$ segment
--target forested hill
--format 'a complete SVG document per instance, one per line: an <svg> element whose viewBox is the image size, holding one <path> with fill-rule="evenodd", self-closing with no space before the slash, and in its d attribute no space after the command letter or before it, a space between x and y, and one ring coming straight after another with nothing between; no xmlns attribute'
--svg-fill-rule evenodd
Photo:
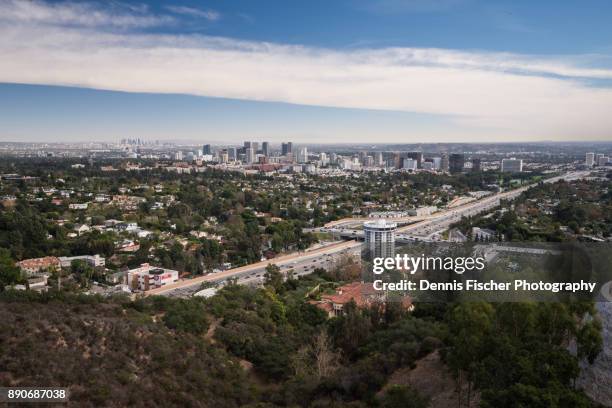
<svg viewBox="0 0 612 408"><path fill-rule="evenodd" d="M235 358L231 358L223 349L211 347L193 334L168 329L165 325L153 322L151 315L121 304L88 297L69 298L52 300L41 298L37 301L9 300L5 297L0 304L0 383L4 386L24 386L69 387L71 406L145 406L149 407L190 406L238 406L252 400L249 390L250 383Z"/></svg>
<svg viewBox="0 0 612 408"><path fill-rule="evenodd" d="M593 407L592 402L574 385L579 373L579 359L568 352L567 343L575 339L580 357L593 360L602 346L597 320L576 319L594 311L593 304L491 304L481 303L450 305L418 304L411 314L395 303L359 308L353 303L346 304L344 316L328 319L325 312L307 302L313 287L335 287L339 278L322 270L298 280L292 278L283 282L271 269L264 289L230 284L209 300L154 297L132 301L124 297L110 298L62 293L0 292L0 386L54 386L71 388L71 406L222 407L252 406L341 407L425 407L435 399L423 389L397 380L399 373L409 373L435 351L460 386L452 389L468 390L459 395L451 391L445 406L473 406L477 395L482 407Z"/></svg>

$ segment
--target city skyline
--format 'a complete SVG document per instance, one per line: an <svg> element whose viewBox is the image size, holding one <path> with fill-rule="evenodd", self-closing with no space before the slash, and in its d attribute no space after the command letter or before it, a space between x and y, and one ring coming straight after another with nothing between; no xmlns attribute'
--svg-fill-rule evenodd
<svg viewBox="0 0 612 408"><path fill-rule="evenodd" d="M608 39L612 32L605 19L612 6L604 2L592 2L590 8L564 2L526 6L502 1L491 3L467 0L340 2L331 5L319 2L289 8L273 1L257 7L247 2L188 1L177 3L31 1L0 0L0 49L6 57L0 70L0 141L112 141L126 137L151 139L238 142L246 138L264 138L274 143L289 139L299 142L363 143L373 139L380 143L449 142L476 142L612 140L612 119L606 112L612 104L612 53Z"/></svg>

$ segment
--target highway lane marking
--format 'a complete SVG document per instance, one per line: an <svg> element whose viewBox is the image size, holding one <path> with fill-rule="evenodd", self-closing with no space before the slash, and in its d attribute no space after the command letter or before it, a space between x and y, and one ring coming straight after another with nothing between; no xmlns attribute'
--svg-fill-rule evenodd
<svg viewBox="0 0 612 408"><path fill-rule="evenodd" d="M323 247L319 247L315 249L301 253L295 253L284 255L279 257L232 269L222 272L214 273L183 281L163 286L163 287L150 290L141 294L147 296L156 295L175 290L197 285L206 282L222 280L239 276L257 269L264 268L269 264L276 264L280 266L287 261L298 261L308 259L314 256L328 253L331 249L334 252L340 252L343 250L353 248L362 244L356 241L343 241L345 242L336 243Z"/></svg>

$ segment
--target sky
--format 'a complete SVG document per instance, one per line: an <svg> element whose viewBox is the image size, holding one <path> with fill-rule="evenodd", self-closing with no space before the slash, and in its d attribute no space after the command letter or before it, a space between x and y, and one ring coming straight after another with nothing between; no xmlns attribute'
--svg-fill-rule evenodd
<svg viewBox="0 0 612 408"><path fill-rule="evenodd" d="M612 2L608 1L351 0L303 1L128 1L0 0L0 141L117 141L123 138L209 142L238 142L248 139L321 143L507 142L569 140L612 140Z"/></svg>

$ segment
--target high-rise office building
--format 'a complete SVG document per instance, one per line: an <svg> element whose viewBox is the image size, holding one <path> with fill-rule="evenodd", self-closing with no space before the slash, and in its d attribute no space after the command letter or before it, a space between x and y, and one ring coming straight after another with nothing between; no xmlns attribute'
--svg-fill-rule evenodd
<svg viewBox="0 0 612 408"><path fill-rule="evenodd" d="M399 152L395 152L393 156L393 161L394 165L393 167L397 169L401 169L403 164L403 161L400 153Z"/></svg>
<svg viewBox="0 0 612 408"><path fill-rule="evenodd" d="M403 158L402 161L402 168L408 170L416 171L418 167L418 163L416 159L408 158Z"/></svg>
<svg viewBox="0 0 612 408"><path fill-rule="evenodd" d="M422 164L422 169L425 170L430 171L434 170L434 165L433 161L431 161L425 160Z"/></svg>
<svg viewBox="0 0 612 408"><path fill-rule="evenodd" d="M255 154L257 154L259 150L259 143L257 142L253 142L252 141L251 146L253 149Z"/></svg>
<svg viewBox="0 0 612 408"><path fill-rule="evenodd" d="M442 153L440 163L440 170L445 171L449 171L449 158L448 153Z"/></svg>
<svg viewBox="0 0 612 408"><path fill-rule="evenodd" d="M599 154L595 154L594 163L595 165L599 165L600 158L604 157L604 154L598 153Z"/></svg>
<svg viewBox="0 0 612 408"><path fill-rule="evenodd" d="M410 159L411 159L415 160L417 164L417 168L421 168L423 160L423 153L421 152L409 152L405 155Z"/></svg>
<svg viewBox="0 0 612 408"><path fill-rule="evenodd" d="M255 162L255 152L253 147L250 147L245 149L245 160L247 164L251 164Z"/></svg>
<svg viewBox="0 0 612 408"><path fill-rule="evenodd" d="M367 156L367 152L365 151L360 151L358 154L358 159L361 164L365 166L366 164Z"/></svg>
<svg viewBox="0 0 612 408"><path fill-rule="evenodd" d="M211 155L212 153L212 149L210 144L205 144L203 147L203 155Z"/></svg>
<svg viewBox="0 0 612 408"><path fill-rule="evenodd" d="M183 160L183 153L182 151L178 151L174 153L174 160Z"/></svg>
<svg viewBox="0 0 612 408"><path fill-rule="evenodd" d="M228 160L233 161L237 160L238 156L236 147L229 147L227 150L228 156Z"/></svg>
<svg viewBox="0 0 612 408"><path fill-rule="evenodd" d="M587 153L586 152L586 157L585 162L586 166L591 167L595 164L595 153L591 152Z"/></svg>
<svg viewBox="0 0 612 408"><path fill-rule="evenodd" d="M472 167L471 171L473 172L477 172L481 171L481 159L479 158L473 158L471 162L472 162Z"/></svg>
<svg viewBox="0 0 612 408"><path fill-rule="evenodd" d="M382 167L384 163L383 160L383 153L381 152L376 152L374 157L375 161L375 165L379 167Z"/></svg>
<svg viewBox="0 0 612 408"><path fill-rule="evenodd" d="M441 168L441 163L442 161L441 157L434 157L432 160L434 169L436 170L440 170Z"/></svg>
<svg viewBox="0 0 612 408"><path fill-rule="evenodd" d="M263 142L262 145L262 153L265 157L269 157L269 142Z"/></svg>
<svg viewBox="0 0 612 408"><path fill-rule="evenodd" d="M522 169L523 163L522 159L510 158L508 159L503 159L501 163L501 171L504 172L517 173L522 172Z"/></svg>
<svg viewBox="0 0 612 408"><path fill-rule="evenodd" d="M289 143L282 143L281 148L281 152L283 156L287 156L287 155L292 153L292 142L287 142Z"/></svg>
<svg viewBox="0 0 612 408"><path fill-rule="evenodd" d="M308 162L308 152L306 147L302 147L299 151L298 158L298 162L300 163L304 163Z"/></svg>
<svg viewBox="0 0 612 408"><path fill-rule="evenodd" d="M600 166L605 166L609 164L610 159L608 156L602 155L598 158L597 163L597 165Z"/></svg>
<svg viewBox="0 0 612 408"><path fill-rule="evenodd" d="M450 155L449 160L449 170L451 174L455 174L463 172L465 160L464 155L465 154L458 153L454 153Z"/></svg>
<svg viewBox="0 0 612 408"><path fill-rule="evenodd" d="M366 248L369 252L371 257L395 257L395 232L397 228L397 224L392 222L388 222L384 219L375 221L365 222L363 227L365 238L365 244Z"/></svg>
<svg viewBox="0 0 612 408"><path fill-rule="evenodd" d="M319 158L319 159L321 166L325 166L329 164L329 158L328 158L326 153L325 152L321 152Z"/></svg>

